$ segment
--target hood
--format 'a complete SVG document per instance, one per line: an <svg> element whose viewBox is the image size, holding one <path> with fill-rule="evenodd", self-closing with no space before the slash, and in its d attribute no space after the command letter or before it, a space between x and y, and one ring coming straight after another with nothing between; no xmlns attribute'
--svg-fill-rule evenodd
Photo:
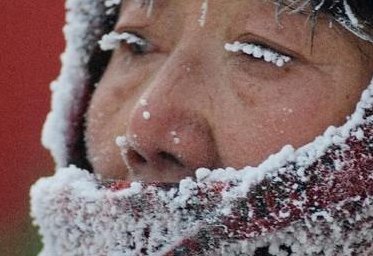
<svg viewBox="0 0 373 256"><path fill-rule="evenodd" d="M39 228L44 247L40 255L246 255L371 255L373 238L373 81L363 93L355 111L342 127L330 127L312 142L297 149L288 145L256 167L247 167L237 171L232 168L210 170L201 168L196 171L196 175L185 179L176 184L130 182L120 181L104 182L88 171L90 165L85 159L84 136L84 115L92 93L110 57L110 53L101 51L97 42L111 31L117 17L120 1L112 0L100 1L70 0L66 2L67 14L67 24L64 29L67 46L62 58L62 69L59 78L51 85L52 95L52 108L45 123L42 139L43 145L51 151L56 163L56 172L54 176L40 179L31 189L31 214ZM369 28L360 23L346 1L334 1L335 17L343 26L365 40L372 41ZM313 9L320 8L324 1L320 1Z"/></svg>

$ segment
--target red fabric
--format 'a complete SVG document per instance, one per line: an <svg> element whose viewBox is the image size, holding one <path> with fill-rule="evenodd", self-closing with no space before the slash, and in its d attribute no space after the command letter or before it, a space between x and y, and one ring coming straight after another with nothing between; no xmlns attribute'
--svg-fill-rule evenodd
<svg viewBox="0 0 373 256"><path fill-rule="evenodd" d="M53 170L53 164L48 154L42 147L40 143L40 134L43 122L50 106L50 98L49 83L57 76L60 67L59 56L64 47L63 35L61 30L64 23L64 14L63 1L46 1L39 5L32 1L19 0L21 1L2 1L1 8L0 23L2 24L0 46L1 51L0 64L0 139L1 143L0 154L1 177L0 182L1 191L0 196L0 226L12 229L25 219L29 212L29 187L37 178Z"/></svg>

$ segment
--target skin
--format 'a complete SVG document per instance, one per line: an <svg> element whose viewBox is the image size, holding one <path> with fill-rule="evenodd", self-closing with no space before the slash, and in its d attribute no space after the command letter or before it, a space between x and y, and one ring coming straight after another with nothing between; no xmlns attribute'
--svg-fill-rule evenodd
<svg viewBox="0 0 373 256"><path fill-rule="evenodd" d="M241 168L248 165L255 166L287 144L298 147L310 142L331 125L340 126L353 111L362 91L369 83L373 73L373 50L371 44L361 41L336 24L330 29L328 17L319 16L312 52L310 45L310 31L307 25L307 16L299 14L281 16L280 25L275 20L275 6L270 1L246 0L210 0L204 27L197 22L201 16L201 1L156 0L150 17L137 1L125 1L115 30L119 32L131 32L149 41L149 47L140 54L124 43L115 50L108 66L93 96L87 115L86 140L89 158L95 172L106 179L119 179L170 182L175 182L186 176L193 176L195 169L199 167L215 168L222 167ZM292 61L281 68L244 54L225 51L224 45L236 41L247 43L259 43L292 57ZM116 136L126 135L129 143L124 152L115 143ZM150 112L150 119L146 120L143 116L144 111ZM148 104L140 104L145 98Z"/></svg>

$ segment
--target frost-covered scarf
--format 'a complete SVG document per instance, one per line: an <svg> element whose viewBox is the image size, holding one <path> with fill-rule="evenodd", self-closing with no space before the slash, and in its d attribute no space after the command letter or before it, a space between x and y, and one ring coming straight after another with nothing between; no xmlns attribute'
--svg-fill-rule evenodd
<svg viewBox="0 0 373 256"><path fill-rule="evenodd" d="M44 246L41 256L63 255L254 255L373 255L373 82L364 92L355 112L341 128L331 127L313 142L298 149L287 146L257 167L248 167L237 171L231 168L214 170L198 169L194 177L187 178L176 184L160 184L128 183L124 181L103 182L88 172L68 164L77 130L76 122L82 114L79 105L85 99L88 76L87 64L101 33L91 27L99 27L107 11L103 1L79 0L67 1L68 13L66 30L67 48L63 58L63 67L60 77L52 86L53 93L52 110L48 117L43 136L43 144L50 149L56 161L58 170L53 177L40 179L31 189L32 215L40 229ZM105 1L108 8L121 1Z"/></svg>

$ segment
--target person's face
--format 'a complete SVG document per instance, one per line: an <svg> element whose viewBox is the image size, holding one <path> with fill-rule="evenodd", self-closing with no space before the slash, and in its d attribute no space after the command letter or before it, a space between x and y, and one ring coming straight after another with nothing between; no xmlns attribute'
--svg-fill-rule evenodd
<svg viewBox="0 0 373 256"><path fill-rule="evenodd" d="M320 17L315 31L314 44L311 53L310 38L311 31L307 25L307 16L299 14L282 14L279 25L275 18L275 5L269 1L247 0L209 0L207 9L203 7L204 1L155 0L153 8L142 6L141 1L125 1L115 28L117 32L129 32L144 38L149 44L145 47L136 47L124 44L115 50L108 66L92 98L87 117L86 142L89 159L95 172L107 178L168 182L175 182L186 176L192 176L197 167L213 168L226 167L241 168L248 165L255 166L288 143L297 147L309 142L331 125L341 125L353 110L361 92L369 82L373 67L361 50L373 52L364 43L356 41L335 23L330 29L329 19ZM226 50L224 45L235 41L260 45L292 58L282 68L241 52L234 53ZM130 144L125 153L115 144L116 137L125 135Z"/></svg>

